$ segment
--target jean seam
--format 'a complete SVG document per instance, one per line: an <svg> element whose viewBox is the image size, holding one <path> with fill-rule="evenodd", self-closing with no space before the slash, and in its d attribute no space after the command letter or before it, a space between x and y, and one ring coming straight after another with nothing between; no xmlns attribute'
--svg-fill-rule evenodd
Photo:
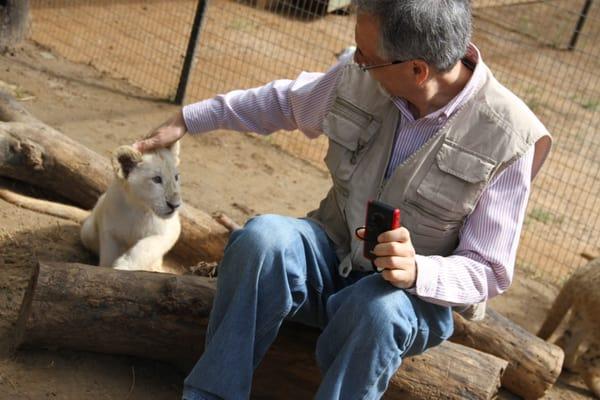
<svg viewBox="0 0 600 400"><path fill-rule="evenodd" d="M290 311L292 306L292 304L286 304L286 307L287 311L282 312L276 315L276 317L272 318L268 323L264 324L262 329L256 331L256 337L262 336L271 329L271 327L277 323L278 321L282 321L286 318ZM291 286L290 288L290 292L294 291L293 290ZM290 300L288 303L292 303ZM298 286L293 286L296 287Z"/></svg>
<svg viewBox="0 0 600 400"><path fill-rule="evenodd" d="M386 365L376 374L377 376L376 378L371 385L366 387L365 390L364 394L359 397L363 400L365 400L367 395L368 395L369 391L379 380L381 376L386 369L394 359L399 357L401 356L394 356L396 357L391 357L389 362L383 365Z"/></svg>
<svg viewBox="0 0 600 400"><path fill-rule="evenodd" d="M278 321L283 321L288 313L278 313L276 318L271 319L268 323L264 324L264 325L263 329L259 330L256 331L257 340L259 336L262 336L272 328L277 322Z"/></svg>

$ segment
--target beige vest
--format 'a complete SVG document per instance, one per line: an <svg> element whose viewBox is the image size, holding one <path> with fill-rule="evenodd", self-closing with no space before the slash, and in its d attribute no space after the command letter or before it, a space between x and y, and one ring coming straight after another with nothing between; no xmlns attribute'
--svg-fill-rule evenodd
<svg viewBox="0 0 600 400"><path fill-rule="evenodd" d="M400 209L402 225L408 229L417 254L449 256L458 245L459 232L467 216L473 211L482 192L493 177L525 153L535 143L536 147L532 179L543 163L550 149L551 141L548 131L522 101L496 81L487 67L480 61L479 67L484 69L486 77L474 94L445 124L440 131L398 167L389 179L384 180L385 171L391 155L394 137L400 113L390 97L370 75L362 71L353 62L346 65L337 84L334 102L324 121L323 130L329 139L329 148L325 160L334 184L318 208L307 216L323 224L328 236L335 242L340 260L339 273L346 277L352 269L367 271L372 270L370 262L362 256L362 242L354 237L354 229L365 224L366 205L369 199L379 199ZM482 318L485 309L478 308L479 314L467 317Z"/></svg>

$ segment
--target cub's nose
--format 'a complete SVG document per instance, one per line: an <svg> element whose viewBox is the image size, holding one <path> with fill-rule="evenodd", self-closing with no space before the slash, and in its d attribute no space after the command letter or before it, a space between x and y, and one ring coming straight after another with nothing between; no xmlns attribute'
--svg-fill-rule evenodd
<svg viewBox="0 0 600 400"><path fill-rule="evenodd" d="M166 203L169 208L173 211L178 208L180 207L181 203L172 203L167 201Z"/></svg>

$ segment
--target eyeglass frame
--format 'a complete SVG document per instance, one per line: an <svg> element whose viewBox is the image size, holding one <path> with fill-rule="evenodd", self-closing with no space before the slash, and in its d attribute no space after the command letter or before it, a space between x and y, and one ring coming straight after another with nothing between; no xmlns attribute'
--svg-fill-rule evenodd
<svg viewBox="0 0 600 400"><path fill-rule="evenodd" d="M394 60L396 61L385 62L387 63L375 64L370 64L372 65L367 64L363 64L357 63L358 67L364 72L368 71L369 70L388 66L393 65L399 64L411 61L412 60Z"/></svg>

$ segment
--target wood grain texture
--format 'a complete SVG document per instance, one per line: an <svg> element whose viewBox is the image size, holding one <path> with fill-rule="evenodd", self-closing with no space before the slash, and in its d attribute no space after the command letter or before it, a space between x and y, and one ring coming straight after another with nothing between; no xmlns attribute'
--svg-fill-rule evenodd
<svg viewBox="0 0 600 400"><path fill-rule="evenodd" d="M33 293L38 274L38 270L37 266L32 268L20 266L10 265L10 260L5 260L3 256L0 256L0 358L8 357L14 354L23 339L26 324L33 298Z"/></svg>
<svg viewBox="0 0 600 400"><path fill-rule="evenodd" d="M562 349L539 338L495 311L488 308L485 319L477 322L469 322L454 312L455 331L451 341L495 355L509 362L505 373L502 378L502 385L514 393L526 399L537 399L543 396L550 387L556 382L561 371L564 355Z"/></svg>

